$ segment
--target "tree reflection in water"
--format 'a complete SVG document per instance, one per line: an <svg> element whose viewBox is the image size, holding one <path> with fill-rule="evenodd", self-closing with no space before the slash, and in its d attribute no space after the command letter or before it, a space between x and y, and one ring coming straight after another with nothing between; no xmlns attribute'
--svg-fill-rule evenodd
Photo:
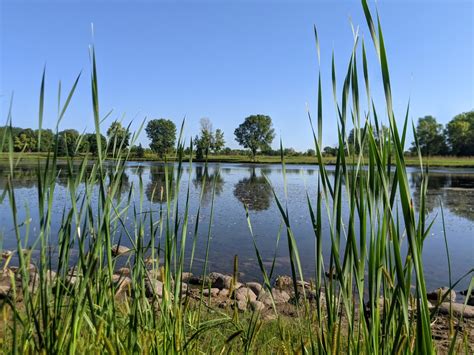
<svg viewBox="0 0 474 355"><path fill-rule="evenodd" d="M195 168L195 176L192 181L195 188L201 192L202 192L202 204L205 206L209 204L212 198L212 191L215 183L215 195L217 196L221 194L223 190L224 184L224 180L220 172L219 167L215 167L211 169L206 165L196 165Z"/></svg>
<svg viewBox="0 0 474 355"><path fill-rule="evenodd" d="M266 210L270 207L272 196L272 192L271 188L263 175L257 176L255 168L250 168L250 177L241 179L234 187L234 195L242 204L246 205L249 210L258 211Z"/></svg>
<svg viewBox="0 0 474 355"><path fill-rule="evenodd" d="M145 194L148 200L154 203L163 203L167 201L167 194L171 201L174 197L174 192L176 185L176 181L174 175L174 166L170 164L169 166L161 165L150 165L150 181L147 185L145 189ZM168 180L166 185L166 175Z"/></svg>
<svg viewBox="0 0 474 355"><path fill-rule="evenodd" d="M444 208L461 217L474 221L474 178L473 174L454 173L456 174L446 173L429 172L428 185L425 202L427 212L430 213L440 207L440 202L442 202ZM421 184L421 174L417 173L411 173L411 182L413 194L413 199L417 210L419 210L419 203Z"/></svg>

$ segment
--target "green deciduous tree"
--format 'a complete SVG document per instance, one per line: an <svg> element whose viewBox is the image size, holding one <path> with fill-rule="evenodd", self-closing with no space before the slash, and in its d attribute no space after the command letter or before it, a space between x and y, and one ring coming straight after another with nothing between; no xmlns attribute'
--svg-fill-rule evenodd
<svg viewBox="0 0 474 355"><path fill-rule="evenodd" d="M418 119L416 130L419 145L422 155L428 156L433 155L442 155L447 153L447 147L443 133L443 129L442 125L438 123L436 119L432 116L426 116ZM416 150L415 142L413 142L412 147L412 151Z"/></svg>
<svg viewBox="0 0 474 355"><path fill-rule="evenodd" d="M155 119L149 121L145 129L147 135L151 142L150 145L151 150L159 155L161 158L165 156L165 154L171 151L175 144L176 138L176 125L172 121L167 119L162 118L160 119Z"/></svg>
<svg viewBox="0 0 474 355"><path fill-rule="evenodd" d="M216 129L214 136L212 147L213 151L216 153L220 152L224 147L225 143L224 136L224 132L220 129Z"/></svg>
<svg viewBox="0 0 474 355"><path fill-rule="evenodd" d="M252 115L244 119L244 121L234 132L236 141L242 146L251 150L252 156L255 160L255 156L258 150L268 149L272 142L275 135L272 126L272 121L270 117L265 115Z"/></svg>
<svg viewBox="0 0 474 355"><path fill-rule="evenodd" d="M461 113L453 118L446 126L446 137L452 154L462 156L474 156L474 110L469 112Z"/></svg>
<svg viewBox="0 0 474 355"><path fill-rule="evenodd" d="M74 156L76 152L76 146L78 142L79 134L78 130L71 129L67 129L59 132L58 143L58 156Z"/></svg>
<svg viewBox="0 0 474 355"><path fill-rule="evenodd" d="M89 133L84 135L83 140L81 146L81 152L88 152L92 154L93 156L97 156L98 154L98 150L97 137L95 133ZM107 144L106 137L101 134L100 137L102 150L105 150L106 144Z"/></svg>
<svg viewBox="0 0 474 355"><path fill-rule="evenodd" d="M114 121L111 125L107 131L107 136L110 142L109 149L114 149L114 144L116 148L121 147L126 149L129 145L130 135L131 135L127 128L123 127L119 121Z"/></svg>
<svg viewBox="0 0 474 355"><path fill-rule="evenodd" d="M16 137L14 139L14 149L17 151L21 151L23 150L28 152L32 152L36 150L37 148L37 138L35 133L32 129L28 128L20 131Z"/></svg>

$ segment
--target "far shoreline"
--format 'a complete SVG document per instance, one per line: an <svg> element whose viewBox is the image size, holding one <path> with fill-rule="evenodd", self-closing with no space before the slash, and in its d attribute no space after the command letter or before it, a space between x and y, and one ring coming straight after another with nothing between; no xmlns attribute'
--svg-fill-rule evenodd
<svg viewBox="0 0 474 355"><path fill-rule="evenodd" d="M211 155L204 159L199 159L193 158L193 162L200 163L214 163L237 164L260 165L281 164L281 156L258 155L254 161L251 156L239 155ZM474 168L474 157L436 156L432 157L423 157L423 164L425 167L456 168ZM292 165L318 165L318 161L316 157L299 155L301 156L285 156L284 159L285 164ZM13 158L16 160L21 157L21 162L26 163L41 160L46 160L48 154L42 153L28 153L14 153ZM174 156L170 155L165 160L158 157L147 154L144 158L139 158L131 155L128 160L130 162L170 162L177 161ZM405 156L405 163L407 167L420 167L418 157L409 156ZM329 166L336 165L336 157L323 157L324 164ZM6 164L9 160L8 153L0 153L0 164ZM58 162L66 161L66 157L58 157ZM183 162L189 161L189 156L184 156ZM351 163L353 158L347 156L347 162ZM81 154L76 157L81 159L85 154ZM93 162L95 157L91 156L88 158ZM354 158L356 162L358 158Z"/></svg>

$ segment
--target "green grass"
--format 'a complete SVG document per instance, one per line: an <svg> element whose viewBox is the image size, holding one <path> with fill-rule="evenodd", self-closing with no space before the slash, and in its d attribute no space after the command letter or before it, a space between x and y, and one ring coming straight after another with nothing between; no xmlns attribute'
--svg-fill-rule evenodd
<svg viewBox="0 0 474 355"><path fill-rule="evenodd" d="M207 157L207 162L212 163L261 164L281 164L281 156L274 156L258 155L255 160L250 155L232 155L212 154ZM438 156L422 157L425 164L434 167L452 167L467 168L474 167L474 157ZM318 163L318 158L311 156L285 156L285 164L314 165ZM12 154L16 158L21 157L24 163L32 163L38 160L47 160L47 153L28 153L27 157L24 154L16 152ZM147 154L142 158L137 158L133 156L129 156L129 161L156 161L161 162L165 161L154 154ZM405 156L405 166L419 167L419 157ZM325 165L336 165L337 161L337 157L323 156L322 159ZM7 163L9 159L8 153L0 153L0 163ZM171 155L166 157L166 161L173 161L175 156ZM58 157L59 161L67 162L67 157ZM80 155L74 159L81 162L83 155ZM364 164L367 164L367 158L363 157ZM190 156L184 155L184 159L188 160ZM92 161L96 157L90 157ZM350 162L351 158L347 158Z"/></svg>
<svg viewBox="0 0 474 355"><path fill-rule="evenodd" d="M304 280L298 248L298 238L293 231L286 189L282 196L273 191L283 230L275 238L275 244L282 243L288 248L294 295L292 309L295 317L291 319L273 302L270 312L277 320L266 322L258 311L241 314L231 307L222 309L209 304L201 286L195 299L183 290L183 273L194 262L185 258L185 246L195 249L197 242L205 243L206 251L202 274L208 273L208 257L213 238L214 198L207 216L202 216L201 207L191 216L190 177L183 193L182 178L193 161L184 155L185 147L181 133L173 160L178 166L165 165L165 186L155 193L165 202L158 208L145 201L143 182L123 193L122 186L126 162L130 160L130 152L116 136L101 148L100 125L104 117L100 108L95 51L92 46L90 84L99 155L93 159L87 156L65 158L70 208L64 208L58 234L51 235L51 210L58 208L55 193L59 156L54 150L36 163L39 227L31 233L28 211L23 221L18 209L29 201L17 201L12 182L17 174L15 166L30 155L13 153L11 129L0 139L0 150L7 150L9 174L2 199L9 202L14 229L7 237L16 239L18 251L31 244L40 251L37 259L21 252L17 254L19 267L15 274L1 273L12 282L11 294L0 301L2 349L15 353L209 353L275 352L288 353L410 353L427 354L436 351L430 327L437 311L428 307L422 256L425 239L432 225L425 218L425 195L428 176L423 169L427 163L420 155L412 162L423 171L419 213L415 213L406 171L409 160L403 154L408 123L408 109L402 127L397 126L393 110L389 70L379 18L375 24L365 0L362 4L378 60L375 67L381 71L386 104L379 111L371 102L370 77L364 42L356 34L343 81L339 81L333 64L332 74L340 150L328 175L328 162L321 154L324 115L321 88L319 84L316 130L313 134L316 156L315 164L319 167L317 195L307 195L308 220L314 232L316 261L310 289L297 288L297 280ZM123 298L116 297L124 278L117 278L118 257L112 253L112 245L125 241L132 246L127 262L130 272ZM272 296L273 269L265 267L252 230L252 221L248 212L249 243L253 242L265 291ZM346 155L348 124L356 126L355 140L362 146L367 143L369 152ZM449 334L451 354L458 351L459 341L467 348L469 341L458 334L463 325L461 318L459 328ZM75 93L79 76L63 102L58 94L58 125ZM205 239L198 242L201 216L210 222ZM40 93L39 126L43 119L45 74ZM390 130L385 133L380 123L380 112L386 112ZM330 237L330 255L324 258L322 239ZM201 198L207 183L215 190L216 183L203 175ZM236 284L238 264L236 258L231 288ZM104 168L108 158L115 161L113 171ZM280 155L285 179L285 166L291 159ZM52 257L49 252L53 239L58 254ZM367 114L362 114L362 99L368 100ZM322 221L329 223L328 235L323 235ZM336 97L336 84L342 84L341 98ZM158 272L162 281L162 289L149 286L157 284ZM56 278L49 278L54 258ZM36 275L30 271L30 262L35 262ZM141 128L130 138L133 145ZM10 256L1 267L7 271ZM457 284L450 276L450 288ZM319 53L318 36L315 28L316 44ZM10 113L7 124L13 124Z"/></svg>

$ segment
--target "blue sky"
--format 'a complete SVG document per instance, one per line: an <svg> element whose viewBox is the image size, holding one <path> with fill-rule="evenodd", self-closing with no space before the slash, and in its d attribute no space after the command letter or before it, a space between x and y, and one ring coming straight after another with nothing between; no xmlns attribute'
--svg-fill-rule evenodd
<svg viewBox="0 0 474 355"><path fill-rule="evenodd" d="M93 129L90 94L88 45L92 43L91 22L94 27L99 73L100 99L102 115L114 109L112 116L103 123L104 132L112 120L124 116L124 123L132 122L132 130L145 118L170 118L178 124L186 116L186 136L197 134L200 117L209 117L215 128L223 128L228 146L237 147L233 134L235 127L248 115L259 113L271 115L278 138L282 137L285 146L305 150L313 146L306 111L306 103L315 115L318 65L312 26L317 25L321 44L321 62L324 104L324 145L334 145L336 141L336 119L332 94L330 65L332 49L335 53L340 87L353 42L350 21L360 26L360 34L366 39L371 69L371 83L374 97L380 112L384 113L381 78L359 1L228 1L224 2L214 1L42 1L0 0L1 42L0 98L2 121L6 120L10 97L14 91L13 117L15 126L37 127L38 95L43 65L47 68L45 127L53 128L56 120L58 80L62 81L63 91L71 86L76 75L82 70L83 76L61 128ZM407 102L411 98L411 119L430 114L445 124L457 113L474 109L474 6L472 1L379 1L377 5L382 21L391 71L396 115L402 119ZM148 146L144 131L139 140Z"/></svg>

